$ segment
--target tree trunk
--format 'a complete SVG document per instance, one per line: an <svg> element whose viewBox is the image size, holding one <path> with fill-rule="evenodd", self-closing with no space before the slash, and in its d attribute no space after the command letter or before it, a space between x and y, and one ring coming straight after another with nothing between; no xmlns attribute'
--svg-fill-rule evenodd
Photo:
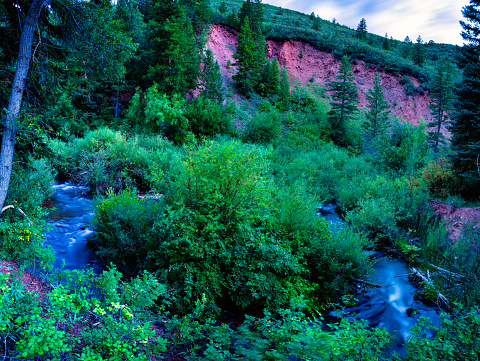
<svg viewBox="0 0 480 361"><path fill-rule="evenodd" d="M0 150L0 209L2 209L6 198L9 185L12 167L16 130L16 124L20 111L24 88L30 64L34 31L40 15L42 8L46 0L34 0L25 20L22 30L16 69L10 97L7 112L3 126L2 142Z"/></svg>

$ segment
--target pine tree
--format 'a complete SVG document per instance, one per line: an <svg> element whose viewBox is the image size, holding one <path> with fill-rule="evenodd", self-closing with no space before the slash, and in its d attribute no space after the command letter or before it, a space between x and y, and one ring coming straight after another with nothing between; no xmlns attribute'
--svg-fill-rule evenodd
<svg viewBox="0 0 480 361"><path fill-rule="evenodd" d="M252 73L252 66L254 68L256 43L255 42L253 33L250 27L248 16L243 19L237 41L237 48L234 57L236 59L237 73L232 77L239 92L249 97L253 95L255 83L255 74Z"/></svg>
<svg viewBox="0 0 480 361"><path fill-rule="evenodd" d="M238 14L238 19L242 25L243 20L248 17L251 29L255 32L261 29L263 23L264 13L262 5L260 0L247 0L243 2L243 3Z"/></svg>
<svg viewBox="0 0 480 361"><path fill-rule="evenodd" d="M360 22L357 27L356 34L357 38L362 39L360 40L365 40L367 35L367 26L365 18L362 18Z"/></svg>
<svg viewBox="0 0 480 361"><path fill-rule="evenodd" d="M373 88L368 90L367 94L368 108L366 115L367 122L365 124L367 140L371 140L384 133L388 126L390 111L387 110L390 106L385 99L383 87L380 83L379 75L377 72L374 79Z"/></svg>
<svg viewBox="0 0 480 361"><path fill-rule="evenodd" d="M425 59L425 53L423 41L420 35L419 35L416 41L416 42L413 54L413 60L416 65L423 66Z"/></svg>
<svg viewBox="0 0 480 361"><path fill-rule="evenodd" d="M205 57L203 61L203 66L202 81L204 88L203 94L205 94L206 98L214 100L220 104L223 102L223 96L222 77L220 73L220 69L218 61L214 60L213 54L211 50L207 49L205 53Z"/></svg>
<svg viewBox="0 0 480 361"><path fill-rule="evenodd" d="M199 64L199 55L196 44L194 31L190 20L186 15L184 6L167 0L163 0L154 4L150 13L151 19L149 23L149 37L151 44L151 48L150 53L153 59L153 64L149 70L149 75L153 81L157 82L162 89L167 92L185 93L188 89L195 88L200 69Z"/></svg>
<svg viewBox="0 0 480 361"><path fill-rule="evenodd" d="M222 2L218 8L218 11L223 14L225 14L227 11L227 7L225 1L222 1Z"/></svg>
<svg viewBox="0 0 480 361"><path fill-rule="evenodd" d="M402 48L402 53L403 57L407 59L411 59L412 55L412 42L409 37L410 36L406 36L406 37L404 40Z"/></svg>
<svg viewBox="0 0 480 361"><path fill-rule="evenodd" d="M435 69L430 90L431 91L430 96L433 102L430 106L432 116L434 117L435 121L428 124L426 128L435 128L429 134L430 141L433 146L434 152L437 152L439 143L444 143L445 139L440 131L442 126L448 121L449 113L453 110L454 94L454 81L456 74L456 69L450 60L444 57L439 60Z"/></svg>
<svg viewBox="0 0 480 361"><path fill-rule="evenodd" d="M382 46L384 50L390 50L390 42L388 36L388 35L386 32L384 39L383 38L383 42Z"/></svg>
<svg viewBox="0 0 480 361"><path fill-rule="evenodd" d="M328 85L328 89L332 94L332 106L329 115L332 139L338 144L345 145L349 142L346 135L346 122L353 117L357 110L358 93L357 88L353 82L354 80L354 75L352 72L352 68L348 56L343 56L340 68L335 81L330 81Z"/></svg>
<svg viewBox="0 0 480 361"><path fill-rule="evenodd" d="M462 12L467 21L460 21L463 30L461 34L466 43L460 50L460 56L458 60L459 65L463 68L462 82L457 91L457 101L455 105L455 111L452 117L452 125L450 129L452 133L451 148L454 154L451 158L454 168L460 175L469 178L479 180L480 176L478 168L480 151L480 24L480 0L471 0L470 5L463 7Z"/></svg>
<svg viewBox="0 0 480 361"><path fill-rule="evenodd" d="M276 56L272 61L267 63L264 67L262 72L261 91L259 91L260 95L265 96L269 96L278 94L279 90L280 80L280 76L278 62Z"/></svg>

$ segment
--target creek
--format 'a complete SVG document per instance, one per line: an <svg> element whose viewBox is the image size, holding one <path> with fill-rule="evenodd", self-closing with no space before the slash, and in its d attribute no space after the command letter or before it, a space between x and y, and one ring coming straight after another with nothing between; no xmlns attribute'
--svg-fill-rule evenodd
<svg viewBox="0 0 480 361"><path fill-rule="evenodd" d="M341 314L352 319L364 319L368 321L370 327L383 327L396 336L391 350L403 355L404 349L403 345L410 334L410 328L415 325L419 317L429 317L433 324L438 325L439 321L439 312L438 307L430 306L414 299L414 295L419 289L409 281L408 276L410 269L403 260L391 259L379 252L373 252L370 256L375 263L374 283L382 287L370 288L360 288L356 296L358 303L354 306L331 312L331 315L337 317ZM317 214L324 217L334 227L341 227L345 223L339 214L335 212L336 204L325 204L318 208Z"/></svg>
<svg viewBox="0 0 480 361"><path fill-rule="evenodd" d="M51 224L52 228L46 235L47 243L51 245L54 251L56 258L54 266L61 267L64 262L64 268L69 270L78 269L86 267L93 267L96 273L101 272L102 268L99 262L95 257L95 253L92 247L88 246L87 239L93 236L93 231L88 228L88 223L93 219L93 204L92 197L86 195L87 188L67 183L57 184L53 186L55 192L52 197L50 204L54 209L47 217L47 222Z"/></svg>
<svg viewBox="0 0 480 361"><path fill-rule="evenodd" d="M337 317L342 312L346 317L358 319L366 319L371 327L384 327L397 336L397 340L391 350L403 353L402 345L409 335L409 330L420 316L430 317L434 324L438 322L438 311L436 307L428 306L413 298L418 289L409 282L407 275L410 271L406 263L402 261L390 259L378 252L374 252L371 256L375 261L375 282L382 287L376 288L361 288L356 298L360 301L354 306L331 312L332 316ZM66 269L77 269L92 266L97 274L102 271L101 263L96 259L94 251L87 243L87 239L93 236L92 230L88 229L88 224L93 217L93 204L92 197L86 195L86 188L67 183L54 185L55 192L52 198L52 206L56 209L50 213L47 220L54 228L47 233L47 242L53 247L56 258L55 266L60 267L63 262ZM336 211L336 204L325 204L318 209L318 215L323 217L334 227L342 227L344 221ZM412 309L417 310L416 314L410 314Z"/></svg>

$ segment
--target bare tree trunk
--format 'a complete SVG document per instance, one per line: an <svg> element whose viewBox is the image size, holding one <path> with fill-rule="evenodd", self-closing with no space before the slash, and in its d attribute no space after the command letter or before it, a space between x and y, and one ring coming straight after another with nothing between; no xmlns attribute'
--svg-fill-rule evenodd
<svg viewBox="0 0 480 361"><path fill-rule="evenodd" d="M0 209L3 208L9 185L12 167L16 130L17 128L16 124L20 111L24 88L30 64L34 31L40 15L43 5L47 2L44 0L34 0L25 20L22 30L16 69L10 97L7 112L3 126L2 142L0 150Z"/></svg>

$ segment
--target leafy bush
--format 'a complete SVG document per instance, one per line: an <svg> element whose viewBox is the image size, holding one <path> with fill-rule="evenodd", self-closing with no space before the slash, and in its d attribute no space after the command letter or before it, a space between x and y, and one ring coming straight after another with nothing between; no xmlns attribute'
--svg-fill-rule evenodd
<svg viewBox="0 0 480 361"><path fill-rule="evenodd" d="M185 115L189 122L191 131L197 136L205 136L212 137L216 135L225 134L230 135L234 133L232 117L233 110L231 106L222 106L215 101L202 96L194 99L188 104Z"/></svg>
<svg viewBox="0 0 480 361"><path fill-rule="evenodd" d="M448 196L452 190L458 188L459 181L452 169L450 165L445 158L443 158L436 160L431 160L426 167L423 168L422 173L422 178L426 183L432 196L444 198Z"/></svg>
<svg viewBox="0 0 480 361"><path fill-rule="evenodd" d="M251 143L264 144L268 144L273 142L281 134L282 127L279 115L277 111L273 111L269 112L259 112L255 113L251 120L247 124L244 132L241 137L246 141Z"/></svg>
<svg viewBox="0 0 480 361"><path fill-rule="evenodd" d="M52 140L49 145L54 155L53 162L56 167L66 173L72 181L91 187L92 193L103 194L110 188L117 190L129 187L148 188L148 168L156 157L156 150L164 151L171 148L171 143L158 136L145 137L137 136L128 138L122 133L106 128L102 128L87 133L84 138L74 139L67 144L57 140Z"/></svg>
<svg viewBox="0 0 480 361"><path fill-rule="evenodd" d="M183 310L193 310L195 301L205 296L208 312L218 312L220 303L226 302L241 309L256 309L267 308L274 311L307 297L308 308L315 309L320 305L312 303L312 299L324 300L327 296L322 290L329 289L328 298L344 291L352 274L367 275L370 268L364 251L365 239L351 234L348 253L342 246L336 245L340 240L332 236L325 221L315 216L314 202L302 187L280 188L274 184L269 168L269 152L263 148L242 144L237 141L223 140L218 142L209 142L178 155L166 168L161 165L153 170L153 183L166 195L160 199L137 200L135 194L124 191L117 195L111 193L97 208L94 223L97 234L96 244L104 255L132 274L144 267L156 274L160 280L175 290L175 306ZM315 262L324 255L352 265L340 275L336 266L325 265L318 271Z"/></svg>
<svg viewBox="0 0 480 361"><path fill-rule="evenodd" d="M90 360L112 360L116 359L147 360L149 356L158 356L165 348L166 340L155 336L155 331L149 328L152 322L144 320L153 317L147 310L154 306L157 299L166 296L166 290L151 275L145 274L129 283L120 282L121 275L114 269L110 269L96 279L92 271L56 271L47 277L53 284L52 290L41 299L32 294L14 277L11 283L6 282L10 275L0 275L0 336L7 341L2 354L9 358L61 360L61 359ZM111 295L100 300L96 296L96 292ZM80 343L84 343L85 347L76 347ZM135 300L141 296L141 303ZM80 329L80 333L74 331Z"/></svg>
<svg viewBox="0 0 480 361"><path fill-rule="evenodd" d="M49 213L39 205L51 195L55 172L44 159L31 159L26 167L13 166L8 195L5 202L5 206L13 206L3 211L0 226L0 258L14 259L20 262L26 262L34 265L34 271L37 265L45 266L53 259L53 253L50 247L43 247L46 224L44 217Z"/></svg>
<svg viewBox="0 0 480 361"><path fill-rule="evenodd" d="M465 309L461 307L451 314L442 314L440 326L433 326L431 322L427 318L421 317L416 324L411 330L411 335L406 342L406 352L402 360L408 361L445 360L477 360L480 353L480 330L478 326L480 319L479 308Z"/></svg>

